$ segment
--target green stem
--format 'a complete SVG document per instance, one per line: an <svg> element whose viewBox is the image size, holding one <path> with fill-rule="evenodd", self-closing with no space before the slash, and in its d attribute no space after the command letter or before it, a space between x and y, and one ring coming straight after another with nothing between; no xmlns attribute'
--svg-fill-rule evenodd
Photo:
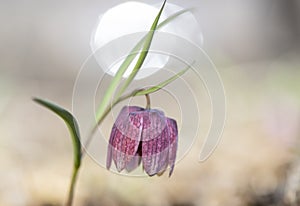
<svg viewBox="0 0 300 206"><path fill-rule="evenodd" d="M151 104L150 103L150 95L149 94L145 94L146 100L146 109L150 109Z"/></svg>
<svg viewBox="0 0 300 206"><path fill-rule="evenodd" d="M73 170L72 177L69 189L68 198L66 205L67 206L72 206L74 193L74 189L76 184L77 179L79 170L79 167L73 167Z"/></svg>

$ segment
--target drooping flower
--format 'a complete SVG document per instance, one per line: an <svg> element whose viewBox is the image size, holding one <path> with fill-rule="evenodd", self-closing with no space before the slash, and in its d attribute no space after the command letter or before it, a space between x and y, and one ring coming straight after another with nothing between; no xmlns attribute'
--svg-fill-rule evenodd
<svg viewBox="0 0 300 206"><path fill-rule="evenodd" d="M107 156L107 169L110 169L112 160L113 160L119 173L124 169L125 169L129 172L135 169L142 162L145 172L150 176L157 174L161 174L170 166L169 177L172 174L175 164L178 139L178 135L177 124L175 120L166 117L162 111L155 109L146 109L135 106L125 106L119 114L113 126L110 137L109 142Z"/></svg>

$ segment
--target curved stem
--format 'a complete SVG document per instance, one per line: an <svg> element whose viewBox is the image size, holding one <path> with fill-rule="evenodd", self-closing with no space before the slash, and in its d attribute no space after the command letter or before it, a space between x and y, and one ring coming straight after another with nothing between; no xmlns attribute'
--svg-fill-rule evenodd
<svg viewBox="0 0 300 206"><path fill-rule="evenodd" d="M79 167L73 167L73 170L72 177L69 189L68 197L67 201L66 206L72 206L74 193L74 189L76 184L77 176L78 178Z"/></svg>

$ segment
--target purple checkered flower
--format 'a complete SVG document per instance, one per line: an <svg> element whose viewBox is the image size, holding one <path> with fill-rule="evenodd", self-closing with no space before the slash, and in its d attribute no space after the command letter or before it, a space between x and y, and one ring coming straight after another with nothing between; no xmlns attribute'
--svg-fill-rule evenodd
<svg viewBox="0 0 300 206"><path fill-rule="evenodd" d="M169 164L170 168L169 177L172 174L175 163L178 139L178 135L177 124L175 120L166 117L162 111L155 109L146 109L135 106L125 106L123 108L118 116L116 121L113 126L110 137L107 155L107 169L110 169L112 160L113 160L119 173L124 169L125 169L129 172L138 167L141 162L143 163L143 167L146 173L150 176L157 174L162 174L167 168Z"/></svg>

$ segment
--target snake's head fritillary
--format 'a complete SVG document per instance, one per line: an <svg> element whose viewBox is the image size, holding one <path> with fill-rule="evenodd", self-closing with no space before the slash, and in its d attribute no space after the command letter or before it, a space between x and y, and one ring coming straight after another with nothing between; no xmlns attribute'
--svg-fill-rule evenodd
<svg viewBox="0 0 300 206"><path fill-rule="evenodd" d="M123 108L118 116L116 121L113 126L110 136L107 157L107 169L110 169L112 160L113 160L119 173L125 168L128 172L134 170L141 162L145 171L150 177L156 174L161 174L170 166L169 177L172 173L175 165L178 137L178 133L177 124L175 120L166 117L162 111L155 109L146 109L135 106L125 106Z"/></svg>

